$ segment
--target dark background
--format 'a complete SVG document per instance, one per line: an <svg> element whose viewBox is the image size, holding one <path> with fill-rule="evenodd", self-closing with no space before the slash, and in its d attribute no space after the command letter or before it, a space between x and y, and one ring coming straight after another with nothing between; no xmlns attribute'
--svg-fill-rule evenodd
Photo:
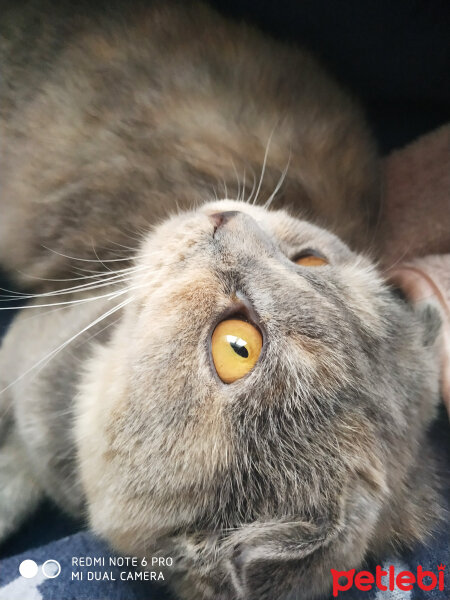
<svg viewBox="0 0 450 600"><path fill-rule="evenodd" d="M220 9L223 13L255 24L265 31L278 38L298 43L311 49L324 65L361 100L383 153L400 146L450 120L450 0L209 0L210 4Z"/></svg>
<svg viewBox="0 0 450 600"><path fill-rule="evenodd" d="M402 145L450 120L450 0L289 0L270 1L242 0L212 0L209 2L226 14L253 23L275 37L301 44L311 49L328 69L360 99L383 154ZM71 533L79 528L79 524L70 521L47 503L0 551L0 556L12 555ZM12 313L8 311L0 311L0 335ZM0 284L5 288L8 284L0 276Z"/></svg>

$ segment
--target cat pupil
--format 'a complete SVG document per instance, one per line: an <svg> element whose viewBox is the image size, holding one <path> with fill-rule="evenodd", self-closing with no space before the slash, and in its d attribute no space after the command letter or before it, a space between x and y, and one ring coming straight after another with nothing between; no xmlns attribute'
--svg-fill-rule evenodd
<svg viewBox="0 0 450 600"><path fill-rule="evenodd" d="M246 348L235 343L231 343L230 345L237 354L244 358L248 358L249 354L247 349Z"/></svg>
<svg viewBox="0 0 450 600"><path fill-rule="evenodd" d="M229 342L233 350L240 356L244 358L248 358L249 354L244 341L238 338L235 338L232 340L229 339ZM227 336L230 337L232 336Z"/></svg>

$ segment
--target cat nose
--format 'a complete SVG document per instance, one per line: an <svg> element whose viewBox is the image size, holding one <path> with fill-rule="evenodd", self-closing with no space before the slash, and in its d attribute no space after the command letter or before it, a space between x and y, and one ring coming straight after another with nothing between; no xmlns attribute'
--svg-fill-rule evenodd
<svg viewBox="0 0 450 600"><path fill-rule="evenodd" d="M239 214L239 211L226 211L224 212L219 212L211 214L210 217L213 222L215 226L215 230L224 225L234 217Z"/></svg>

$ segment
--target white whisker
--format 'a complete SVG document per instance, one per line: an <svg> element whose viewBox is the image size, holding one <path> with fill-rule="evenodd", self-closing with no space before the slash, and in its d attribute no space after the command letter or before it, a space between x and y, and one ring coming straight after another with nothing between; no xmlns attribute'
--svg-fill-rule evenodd
<svg viewBox="0 0 450 600"><path fill-rule="evenodd" d="M255 191L257 179L256 178L256 174L253 168L253 167L250 166L253 178L253 183L251 192L247 200L247 203L251 203L252 198Z"/></svg>
<svg viewBox="0 0 450 600"><path fill-rule="evenodd" d="M94 240L91 240L91 245L94 253L98 262L104 266L107 271L111 271L112 270L108 267L110 266L105 265L103 261L101 260L100 259L97 253L97 251L94 244Z"/></svg>
<svg viewBox="0 0 450 600"><path fill-rule="evenodd" d="M136 248L124 245L114 241L112 241L108 243L110 243L114 245L131 251L134 252L136 251ZM141 240L139 242L140 243L143 241ZM138 241L137 238L135 239Z"/></svg>
<svg viewBox="0 0 450 600"><path fill-rule="evenodd" d="M275 125L269 137L266 147L260 178L258 187L254 198L252 204L256 204L259 194L262 185L265 172L268 155L272 138L275 131L277 125Z"/></svg>
<svg viewBox="0 0 450 600"><path fill-rule="evenodd" d="M53 303L37 304L25 305L18 307L0 307L0 311L9 310L27 309L38 308L43 308L55 306L59 306L76 304L80 304L97 300L105 298L113 298L119 295L126 293L130 288L127 287L118 291L114 291L107 294L74 300L57 302Z"/></svg>
<svg viewBox="0 0 450 600"><path fill-rule="evenodd" d="M110 277L110 272L106 273L103 271L94 271L86 269L81 270L93 274L89 275L82 275L77 277L67 278L48 278L37 276L32 275L18 269L17 272L24 276L28 278L37 280L41 281L54 282L79 281L84 279ZM136 268L136 266L133 266L122 269L118 269L112 272L116 274L123 272L127 272ZM136 256L129 259L132 261L140 257Z"/></svg>
<svg viewBox="0 0 450 600"><path fill-rule="evenodd" d="M233 159L231 159L236 178L238 190L237 195L237 199L239 200L241 192L241 184L237 170Z"/></svg>
<svg viewBox="0 0 450 600"><path fill-rule="evenodd" d="M290 153L286 166L282 173L278 182L273 192L264 205L264 209L268 209L273 201L284 182L285 179L288 171L291 159L291 153Z"/></svg>
<svg viewBox="0 0 450 600"><path fill-rule="evenodd" d="M5 392L31 372L42 365L44 365L72 342L85 332L112 314L116 312L125 306L133 300L134 296L128 298L110 309L97 318L59 346L37 362L4 388L0 391L0 395Z"/></svg>
<svg viewBox="0 0 450 600"><path fill-rule="evenodd" d="M3 298L0 298L0 302L5 302L13 300L27 300L39 298L50 298L55 296L59 296L71 294L75 292L82 292L91 291L103 287L129 281L137 272L145 270L145 266L137 266L129 269L116 272L111 272L106 280L105 279L98 281L95 276L86 276L85 279L92 278L95 280L79 285L43 293L38 293L30 294L17 292L4 288L0 288L3 291L8 293L8 295L3 295Z"/></svg>
<svg viewBox="0 0 450 600"><path fill-rule="evenodd" d="M229 199L228 198L228 193L227 186L225 178L223 178L223 182L225 193L225 198Z"/></svg>
<svg viewBox="0 0 450 600"><path fill-rule="evenodd" d="M97 331L88 337L85 341L88 342L100 335L101 333L105 331L119 322L120 318L120 316L116 319L115 319L110 323L109 323L103 327L98 331Z"/></svg>
<svg viewBox="0 0 450 600"><path fill-rule="evenodd" d="M246 169L244 168L243 176L242 193L242 198L239 194L239 201L244 202L245 202L245 195L246 177Z"/></svg>
<svg viewBox="0 0 450 600"><path fill-rule="evenodd" d="M76 257L59 252L44 245L41 246L50 252L51 252L60 256L64 258L69 258L67 259L83 262L89 262L87 263L99 262L104 265L107 261L108 263L113 262L129 262L130 258L128 257L113 259L95 260L92 258L86 258Z"/></svg>
<svg viewBox="0 0 450 600"><path fill-rule="evenodd" d="M64 306L61 306L57 307L52 307L50 310L46 311L39 311L38 313L34 314L29 314L25 317L22 317L22 322L26 322L31 321L38 318L42 318L44 316L62 311L67 309L70 307ZM19 307L18 310L20 310Z"/></svg>

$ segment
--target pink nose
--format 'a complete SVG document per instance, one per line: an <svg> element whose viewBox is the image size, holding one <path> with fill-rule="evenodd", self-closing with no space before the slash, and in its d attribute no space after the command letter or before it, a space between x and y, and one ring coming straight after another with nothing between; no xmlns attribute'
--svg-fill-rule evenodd
<svg viewBox="0 0 450 600"><path fill-rule="evenodd" d="M220 227L224 225L230 220L234 217L239 214L239 211L227 211L223 212L219 212L211 214L210 217L214 224L216 231Z"/></svg>

